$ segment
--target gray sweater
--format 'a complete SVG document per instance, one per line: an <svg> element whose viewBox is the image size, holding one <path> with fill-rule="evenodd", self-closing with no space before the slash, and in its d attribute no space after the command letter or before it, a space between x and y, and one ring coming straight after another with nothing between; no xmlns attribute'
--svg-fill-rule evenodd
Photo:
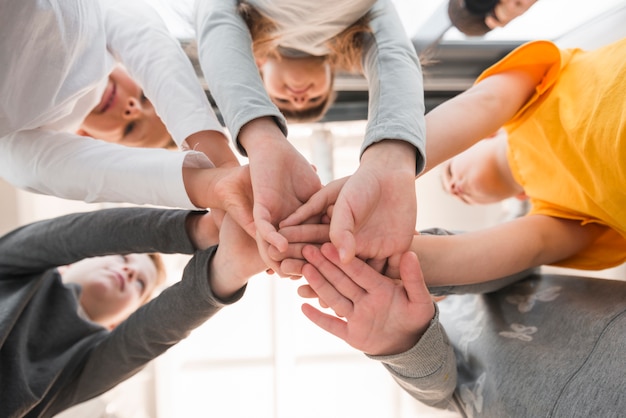
<svg viewBox="0 0 626 418"><path fill-rule="evenodd" d="M87 319L78 305L79 286L63 284L55 267L89 257L110 254L152 252L193 254L194 249L185 231L185 220L190 211L143 208L122 208L69 215L24 226L0 238L0 417L47 417L103 393L138 372L150 361L184 338L226 304L237 300L243 295L243 288L230 301L219 301L212 294L208 280L208 265L217 247L197 252L185 268L182 280L165 290L157 297L134 313L111 332Z"/></svg>
<svg viewBox="0 0 626 418"><path fill-rule="evenodd" d="M438 304L438 312L422 339L408 352L392 356L372 357L382 362L399 384L416 399L433 406L457 411L466 417L520 418L555 417L615 418L625 416L626 406L626 282L610 280L544 274L531 276L524 280L489 293L451 295ZM488 291L492 291L495 283L488 283ZM480 291L480 286L463 290Z"/></svg>

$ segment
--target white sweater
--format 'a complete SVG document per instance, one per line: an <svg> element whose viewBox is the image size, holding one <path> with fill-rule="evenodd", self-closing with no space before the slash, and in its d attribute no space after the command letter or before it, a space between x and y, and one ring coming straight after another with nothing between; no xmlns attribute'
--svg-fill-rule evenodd
<svg viewBox="0 0 626 418"><path fill-rule="evenodd" d="M178 145L182 147L186 137L201 130L223 131L186 56L153 9L139 1L113 0L0 0L2 36L0 40L0 176L16 186L30 191L90 202L106 201L194 208L186 193L182 179L182 166L211 166L210 162L202 153L131 148L82 137L74 134L83 120L99 102L106 86L109 74L118 61L122 63L143 88Z"/></svg>

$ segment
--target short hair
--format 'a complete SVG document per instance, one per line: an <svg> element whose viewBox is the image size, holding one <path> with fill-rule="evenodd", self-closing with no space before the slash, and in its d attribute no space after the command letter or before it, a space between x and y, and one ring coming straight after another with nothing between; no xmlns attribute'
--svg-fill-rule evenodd
<svg viewBox="0 0 626 418"><path fill-rule="evenodd" d="M448 5L448 15L452 24L460 31L466 35L471 36L482 36L491 31L485 22L485 17L490 14L498 3L499 0L449 0Z"/></svg>

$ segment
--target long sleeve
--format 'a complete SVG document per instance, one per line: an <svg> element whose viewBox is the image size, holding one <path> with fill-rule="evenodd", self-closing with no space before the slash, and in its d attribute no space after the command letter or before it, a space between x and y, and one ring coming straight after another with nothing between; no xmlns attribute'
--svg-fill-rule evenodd
<svg viewBox="0 0 626 418"><path fill-rule="evenodd" d="M438 309L429 327L416 345L406 352L394 355L384 356L367 356L372 359L382 363L399 385L416 399L428 405L445 409L453 407L453 396L457 380L457 366L454 351L442 326L439 321L439 313Z"/></svg>
<svg viewBox="0 0 626 418"><path fill-rule="evenodd" d="M189 135L202 130L212 130L222 132L223 130L198 80L191 63L178 42L168 31L163 21L153 8L139 0L100 0L100 6L103 11L108 48L126 67L143 88L146 95L153 103L158 113L179 147Z"/></svg>
<svg viewBox="0 0 626 418"><path fill-rule="evenodd" d="M71 214L60 217L28 224L11 232L0 238L0 277L31 274L91 257L104 255L137 252L151 252L192 254L194 249L185 232L185 219L190 211L152 208L115 208L90 212Z"/></svg>
<svg viewBox="0 0 626 418"><path fill-rule="evenodd" d="M366 49L363 60L364 74L368 82L369 94L368 121L366 133L361 152L371 145L385 139L396 139L411 143L418 151L416 166L416 174L423 170L425 162L425 113L423 79L419 61L415 51L391 0L378 0L371 11L373 18L370 23L373 33L373 37Z"/></svg>
<svg viewBox="0 0 626 418"><path fill-rule="evenodd" d="M197 152L174 152L161 149L131 148L82 137L69 133L35 129L18 132L0 139L0 176L17 187L33 192L89 202L121 202L137 204L147 204L186 208L195 208L187 195L183 181L182 167L210 167L209 161Z"/></svg>
<svg viewBox="0 0 626 418"><path fill-rule="evenodd" d="M191 331L209 319L224 306L237 301L243 296L244 288L228 301L220 301L213 294L210 288L208 278L210 274L209 264L216 247L207 250L196 254L185 268L182 280L164 291L155 299L138 310L119 326L92 351L73 386L75 392L71 395L74 400L82 401L104 392L135 373L147 363L189 335Z"/></svg>
<svg viewBox="0 0 626 418"><path fill-rule="evenodd" d="M237 140L240 130L245 124L255 119L268 116L273 117L285 135L287 134L286 120L267 95L252 53L252 40L247 26L237 12L237 0L202 0L197 2L196 17L196 31L198 43L198 51L201 67L210 91L216 102L233 139L236 143L240 152L245 155L245 150L238 144Z"/></svg>

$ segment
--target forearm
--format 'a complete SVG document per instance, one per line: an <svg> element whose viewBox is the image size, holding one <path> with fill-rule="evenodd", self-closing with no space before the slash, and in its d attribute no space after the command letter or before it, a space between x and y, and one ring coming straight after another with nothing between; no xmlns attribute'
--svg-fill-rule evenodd
<svg viewBox="0 0 626 418"><path fill-rule="evenodd" d="M428 405L440 408L448 408L451 403L457 380L457 369L454 351L443 328L439 322L437 310L429 327L415 346L403 353L387 356L367 356L381 362L400 386L414 398Z"/></svg>
<svg viewBox="0 0 626 418"><path fill-rule="evenodd" d="M270 117L283 133L282 137L286 135L287 129L284 117L267 95L252 52L252 42L249 31L244 21L237 13L237 0L205 0L197 2L196 21L199 60L210 91L220 110L226 125L240 151L246 156L246 150L240 146L240 132L243 126L259 118Z"/></svg>
<svg viewBox="0 0 626 418"><path fill-rule="evenodd" d="M204 131L222 132L222 128L198 80L194 69L179 43L168 31L164 23L152 7L141 1L106 0L101 2L105 18L105 25L107 40L107 46L120 61L125 65L129 72L141 85L147 97L151 100L176 143L182 147L184 140L194 133Z"/></svg>
<svg viewBox="0 0 626 418"><path fill-rule="evenodd" d="M580 226L579 222L538 215L529 215L486 229L448 236L426 235L415 235L411 248L419 256L426 283L430 286L464 285L484 282L513 275L531 268L561 260L575 254L595 240L601 230L592 225Z"/></svg>
<svg viewBox="0 0 626 418"><path fill-rule="evenodd" d="M369 97L369 114L366 134L361 151L363 155L371 145L389 139L403 141L413 146L413 152L416 156L414 168L414 174L419 172L424 168L426 151L426 131L424 115L425 111L424 103L423 78L418 58L413 46L405 32L402 23L391 0L378 0L372 10L372 20L370 24L373 34L372 38L364 49L363 66L364 74L368 81Z"/></svg>
<svg viewBox="0 0 626 418"><path fill-rule="evenodd" d="M68 215L27 225L0 238L0 276L4 276L4 272L8 273L40 271L45 269L68 264L85 258L110 254L159 252L164 253L192 253L194 248L188 237L185 224L189 211L146 208L116 208Z"/></svg>
<svg viewBox="0 0 626 418"><path fill-rule="evenodd" d="M36 129L17 133L0 139L0 175L6 180L16 186L29 191L69 199L90 202L118 202L189 208L194 208L188 197L183 183L182 168L190 154L173 152L161 149L131 148L82 137L68 133ZM197 165L203 165L202 161L196 158Z"/></svg>
<svg viewBox="0 0 626 418"><path fill-rule="evenodd" d="M535 81L522 72L510 71L489 77L452 99L441 104L426 115L426 135L428 139L425 152L428 157L424 173L470 147L477 142L492 135L512 118L532 95Z"/></svg>
<svg viewBox="0 0 626 418"><path fill-rule="evenodd" d="M228 140L223 133L215 131L200 131L189 136L185 141L185 146L192 150L204 153L216 167L227 167L238 166L239 163L235 155L229 145Z"/></svg>

